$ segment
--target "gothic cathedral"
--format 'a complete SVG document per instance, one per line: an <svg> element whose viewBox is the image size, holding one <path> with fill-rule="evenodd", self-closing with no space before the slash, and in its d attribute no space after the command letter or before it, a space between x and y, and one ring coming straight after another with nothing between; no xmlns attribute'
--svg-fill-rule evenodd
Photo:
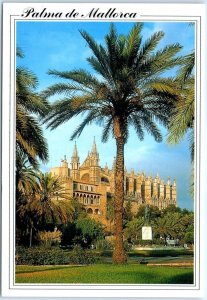
<svg viewBox="0 0 207 300"><path fill-rule="evenodd" d="M65 155L60 167L53 167L51 170L51 175L58 176L64 181L64 186L72 198L77 199L84 207L87 213L93 218L100 221L107 226L107 199L112 198L114 193L114 173L115 163L113 164L112 169L109 169L107 165L103 168L99 165L99 155L96 144L95 138L91 150L88 154L84 162L80 165L77 147L75 143L70 165L70 168ZM158 175L154 178L147 176L143 173L135 174L133 168L129 173L125 168L124 188L125 186L125 205L127 201L131 201L132 213L136 214L139 206L148 204L151 205L156 206L161 210L172 204L176 205L176 184L175 179L171 185L169 177L166 183Z"/></svg>

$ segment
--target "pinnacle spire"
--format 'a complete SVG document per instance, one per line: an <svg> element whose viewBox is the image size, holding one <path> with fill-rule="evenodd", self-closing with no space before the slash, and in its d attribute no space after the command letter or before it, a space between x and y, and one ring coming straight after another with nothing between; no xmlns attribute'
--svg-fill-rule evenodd
<svg viewBox="0 0 207 300"><path fill-rule="evenodd" d="M95 138L95 137L94 135L94 139L92 147L91 154L98 154L97 149Z"/></svg>
<svg viewBox="0 0 207 300"><path fill-rule="evenodd" d="M72 156L74 158L78 158L78 153L77 149L76 142L75 143Z"/></svg>

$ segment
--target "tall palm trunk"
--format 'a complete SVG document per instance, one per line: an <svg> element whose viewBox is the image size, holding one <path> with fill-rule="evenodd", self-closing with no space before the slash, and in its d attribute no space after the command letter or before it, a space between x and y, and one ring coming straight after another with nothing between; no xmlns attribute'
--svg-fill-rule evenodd
<svg viewBox="0 0 207 300"><path fill-rule="evenodd" d="M119 124L114 124L114 130L116 141L117 153L116 158L115 181L115 190L114 213L115 213L114 220L114 226L115 244L115 248L113 254L113 262L116 263L124 263L127 261L127 257L124 249L123 238L123 215L124 193L124 139L120 131L120 122L117 123Z"/></svg>

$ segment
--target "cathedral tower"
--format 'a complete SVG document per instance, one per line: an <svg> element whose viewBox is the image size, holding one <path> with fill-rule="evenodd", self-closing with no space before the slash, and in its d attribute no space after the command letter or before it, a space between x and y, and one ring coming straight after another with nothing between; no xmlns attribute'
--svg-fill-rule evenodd
<svg viewBox="0 0 207 300"><path fill-rule="evenodd" d="M94 141L92 147L92 149L90 153L90 182L97 184L99 184L101 180L100 175L100 171L101 169L99 165L99 155L97 150L96 141L95 143L95 138L94 136Z"/></svg>
<svg viewBox="0 0 207 300"><path fill-rule="evenodd" d="M176 180L174 179L172 187L172 204L176 205Z"/></svg>
<svg viewBox="0 0 207 300"><path fill-rule="evenodd" d="M80 173L79 166L80 166L78 153L76 143L75 144L73 152L71 159L71 176L74 180L78 180L80 177Z"/></svg>

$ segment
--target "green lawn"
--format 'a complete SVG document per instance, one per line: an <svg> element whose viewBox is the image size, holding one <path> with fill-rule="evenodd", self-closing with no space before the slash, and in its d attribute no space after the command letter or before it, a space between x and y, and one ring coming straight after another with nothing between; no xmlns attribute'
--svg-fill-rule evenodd
<svg viewBox="0 0 207 300"><path fill-rule="evenodd" d="M124 265L115 265L106 263L104 264L100 264L84 266L16 266L16 283L70 283L103 284L179 284L193 284L193 268L169 267L152 267L136 263L132 263Z"/></svg>

